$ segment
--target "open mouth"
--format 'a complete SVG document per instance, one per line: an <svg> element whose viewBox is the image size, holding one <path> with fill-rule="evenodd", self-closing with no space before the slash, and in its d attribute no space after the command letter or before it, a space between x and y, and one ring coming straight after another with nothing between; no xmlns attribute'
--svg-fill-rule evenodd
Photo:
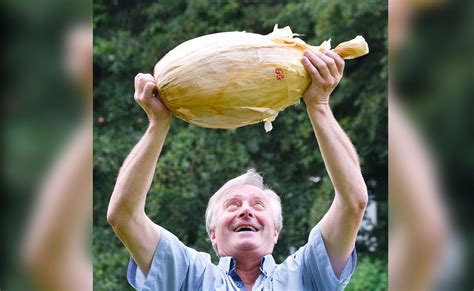
<svg viewBox="0 0 474 291"><path fill-rule="evenodd" d="M259 231L259 229L253 226L249 225L242 225L237 227L232 231L237 232L242 232L246 231L257 232Z"/></svg>

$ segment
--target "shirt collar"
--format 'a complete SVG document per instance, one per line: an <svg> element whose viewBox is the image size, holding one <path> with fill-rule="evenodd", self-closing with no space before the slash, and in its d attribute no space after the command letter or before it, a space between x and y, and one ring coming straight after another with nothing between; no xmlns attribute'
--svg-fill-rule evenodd
<svg viewBox="0 0 474 291"><path fill-rule="evenodd" d="M274 259L272 255L270 254L263 257L262 258L260 265L260 271L267 276L267 275L272 273L276 267L276 264ZM232 257L229 256L225 257L221 257L218 266L218 268L225 272L227 274L228 274L235 269L235 259Z"/></svg>
<svg viewBox="0 0 474 291"><path fill-rule="evenodd" d="M260 268L263 274L264 273L266 275L271 274L274 270L276 268L276 264L274 259L272 255L267 255L263 257L262 260Z"/></svg>

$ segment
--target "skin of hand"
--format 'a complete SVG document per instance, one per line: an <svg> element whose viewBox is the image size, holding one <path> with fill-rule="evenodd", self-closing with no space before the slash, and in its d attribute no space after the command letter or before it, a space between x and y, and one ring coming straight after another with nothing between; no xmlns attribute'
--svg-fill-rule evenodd
<svg viewBox="0 0 474 291"><path fill-rule="evenodd" d="M135 91L134 98L136 102L140 105L147 115L150 123L159 122L167 122L171 119L172 115L169 109L163 103L160 98L155 79L152 75L148 74L138 73L135 78Z"/></svg>
<svg viewBox="0 0 474 291"><path fill-rule="evenodd" d="M302 62L308 72L313 80L303 95L303 99L308 107L315 105L319 106L322 105L329 105L329 96L339 83L342 77L345 64L344 60L338 55L332 51L328 51L324 53L317 51L305 50Z"/></svg>

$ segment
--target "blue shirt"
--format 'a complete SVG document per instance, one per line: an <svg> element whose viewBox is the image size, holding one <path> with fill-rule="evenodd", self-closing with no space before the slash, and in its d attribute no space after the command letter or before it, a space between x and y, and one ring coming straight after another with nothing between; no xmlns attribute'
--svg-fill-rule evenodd
<svg viewBox="0 0 474 291"><path fill-rule="evenodd" d="M217 266L212 263L210 255L185 246L178 238L161 227L161 237L154 255L149 273L146 278L136 264L133 258L130 259L127 277L131 286L139 290L165 290L169 291L180 290L233 290L237 291L246 290L244 285L235 270L235 260L231 257L222 257ZM308 243L286 259L282 264L276 264L272 256L268 255L262 258L260 269L261 273L253 286L253 290L280 290L284 291L317 290L329 291L334 290L343 290L348 283L355 268L357 257L354 248L339 279L334 273L322 238L320 229L317 224L310 233Z"/></svg>

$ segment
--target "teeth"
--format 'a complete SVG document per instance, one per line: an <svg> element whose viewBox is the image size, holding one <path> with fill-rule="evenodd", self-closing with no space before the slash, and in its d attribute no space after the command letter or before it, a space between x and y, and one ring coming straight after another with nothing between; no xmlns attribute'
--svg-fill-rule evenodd
<svg viewBox="0 0 474 291"><path fill-rule="evenodd" d="M258 230L254 227L249 225L243 225L238 227L233 231L237 232L241 231L241 230L246 228L251 230L251 231L255 232Z"/></svg>

